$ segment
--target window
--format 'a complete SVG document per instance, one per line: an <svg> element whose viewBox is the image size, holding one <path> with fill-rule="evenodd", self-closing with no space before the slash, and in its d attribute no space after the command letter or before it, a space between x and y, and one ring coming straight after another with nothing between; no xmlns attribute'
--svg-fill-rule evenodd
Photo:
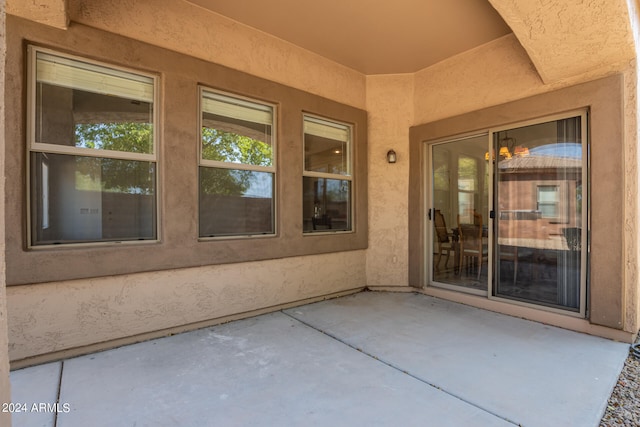
<svg viewBox="0 0 640 427"><path fill-rule="evenodd" d="M550 218L554 219L559 217L560 212L559 208L560 196L559 185L539 185L537 188L537 209L541 214L541 218Z"/></svg>
<svg viewBox="0 0 640 427"><path fill-rule="evenodd" d="M155 77L29 46L30 75L28 151L30 184L29 188L30 246L95 242L157 240L157 170L154 99Z"/></svg>
<svg viewBox="0 0 640 427"><path fill-rule="evenodd" d="M466 155L461 155L458 159L458 205L459 223L470 224L474 223L474 217L473 215L476 210L476 202L475 204L476 195L479 189L477 184L478 178L478 166L477 159Z"/></svg>
<svg viewBox="0 0 640 427"><path fill-rule="evenodd" d="M201 114L201 132L199 182L199 237L210 237L266 235L275 234L274 194L275 180L275 133L274 106L201 88L200 104Z"/></svg>
<svg viewBox="0 0 640 427"><path fill-rule="evenodd" d="M351 142L352 130L351 126L311 116L304 115L304 161L303 184L303 229L305 233L324 231L351 231L351 196L352 190Z"/></svg>

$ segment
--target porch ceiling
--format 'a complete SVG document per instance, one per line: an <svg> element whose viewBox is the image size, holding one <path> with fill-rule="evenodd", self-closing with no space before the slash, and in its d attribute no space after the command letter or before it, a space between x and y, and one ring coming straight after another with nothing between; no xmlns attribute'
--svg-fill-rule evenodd
<svg viewBox="0 0 640 427"><path fill-rule="evenodd" d="M595 70L610 69L614 71L619 64L634 58L635 52L627 2L623 0L595 0L587 4L580 0L533 0L525 3L508 0L397 0L390 2L374 2L363 0L313 2L294 0L277 0L269 2L250 0L235 2L224 0L185 0L201 7L309 50L367 75L406 73L414 72L513 32L527 53L543 81L549 83Z"/></svg>
<svg viewBox="0 0 640 427"><path fill-rule="evenodd" d="M365 74L389 74L414 72L505 35L512 31L487 0L396 0L392 2L372 2L368 0L327 0L320 2L292 0L277 0L268 2L257 0L249 0L236 2L224 0L188 0L192 3L307 49Z"/></svg>
<svg viewBox="0 0 640 427"><path fill-rule="evenodd" d="M515 35L544 83L549 83L595 71L595 75L616 72L625 67L636 56L631 21L637 21L636 12L630 0L531 0L523 3L510 0L398 0L391 2L373 2L362 0L312 2L296 0L276 0L268 2L257 0L230 1L224 0L181 0L308 50L366 75L412 73L511 33ZM70 9L86 18L98 12L99 19L112 17L112 10L131 3L127 0L6 0L7 13L64 29L74 17ZM129 34L121 28L101 24L97 26L121 34ZM166 8L168 3L157 1L153 7ZM158 42L154 29L150 43ZM101 10L97 4L110 4ZM153 25L162 27L160 20Z"/></svg>

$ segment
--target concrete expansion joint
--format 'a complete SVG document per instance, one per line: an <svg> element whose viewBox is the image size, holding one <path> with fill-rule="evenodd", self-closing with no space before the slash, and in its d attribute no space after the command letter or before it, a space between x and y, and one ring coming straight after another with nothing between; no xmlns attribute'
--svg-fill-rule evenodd
<svg viewBox="0 0 640 427"><path fill-rule="evenodd" d="M431 387L480 410L514 425L519 426L522 424L504 417L460 396L422 378L398 366L360 348L355 346L341 338L322 329L315 327L311 324L282 310L281 313L309 328L310 328L346 346L369 357L374 360L385 365L390 368L410 377L422 383Z"/></svg>
<svg viewBox="0 0 640 427"><path fill-rule="evenodd" d="M60 399L61 395L62 383L64 368L64 360L61 360L60 363L59 379L57 387L56 396L56 409L60 404ZM54 418L53 427L57 427L58 423L58 412L56 411L52 414L54 414Z"/></svg>

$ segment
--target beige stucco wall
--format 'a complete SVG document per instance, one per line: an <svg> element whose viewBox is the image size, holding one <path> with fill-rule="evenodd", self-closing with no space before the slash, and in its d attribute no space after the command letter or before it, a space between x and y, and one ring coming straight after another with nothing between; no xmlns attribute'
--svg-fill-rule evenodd
<svg viewBox="0 0 640 427"><path fill-rule="evenodd" d="M640 328L640 278L639 274L640 252L639 244L640 240L640 216L638 191L640 190L638 163L640 147L639 143L638 114L638 104L637 91L638 85L637 64L633 63L624 73L624 155L625 181L623 185L624 191L624 231L623 240L625 296L624 329L635 332Z"/></svg>
<svg viewBox="0 0 640 427"><path fill-rule="evenodd" d="M539 92L543 84L528 56L514 35L510 34L479 47L448 59L416 73L415 78L415 107L414 124L425 123L526 97Z"/></svg>
<svg viewBox="0 0 640 427"><path fill-rule="evenodd" d="M9 363L8 344L7 313L5 264L4 247L5 249L4 228L4 191L5 187L4 170L4 155L0 159L0 404L11 402L11 397L9 377ZM6 51L5 0L0 0L0 97L4 99L5 91L5 63ZM0 103L0 152L4 151L5 143L5 108L4 103ZM11 426L11 414L3 411L0 414L0 425L7 426Z"/></svg>
<svg viewBox="0 0 640 427"><path fill-rule="evenodd" d="M634 68L633 61L629 60L623 63L614 63L577 75L569 74L562 78L546 84L542 80L526 52L513 33L479 47L448 59L415 74L415 124L425 123L520 99L588 81L619 72L628 72Z"/></svg>
<svg viewBox="0 0 640 427"><path fill-rule="evenodd" d="M305 257L296 257L278 260L174 270L81 280L59 282L29 286L11 286L6 290L9 304L10 358L14 360L90 345L185 325L195 324L290 302L336 293L365 285L365 251L348 252Z"/></svg>
<svg viewBox="0 0 640 427"><path fill-rule="evenodd" d="M413 102L414 80L413 74L367 76L367 109L369 116L368 152L369 156L369 247L367 253L367 282L369 286L408 286L408 253L407 236L408 232L407 201L409 170L409 129L413 120ZM391 148L396 152L398 160L396 164L387 164L386 154Z"/></svg>
<svg viewBox="0 0 640 427"><path fill-rule="evenodd" d="M626 89L627 95L625 110L631 111L625 123L626 138L629 142L626 148L626 155L629 159L628 163L632 166L636 172L626 184L628 205L625 209L629 212L625 226L628 234L625 244L625 251L635 256L629 256L626 263L626 273L629 284L627 295L627 300L636 303L635 318L633 311L629 311L627 323L635 321L635 325L640 325L640 278L639 274L640 250L638 243L640 239L640 227L633 221L640 221L640 217L632 215L640 213L640 197L637 196L640 189L640 174L638 168L638 160L640 156L640 129L638 125L640 121L640 100L637 95L639 78L638 67L640 63L640 58L636 56L634 63L625 76L626 83L630 86ZM640 42L640 5L637 0L628 0L630 25L636 48Z"/></svg>

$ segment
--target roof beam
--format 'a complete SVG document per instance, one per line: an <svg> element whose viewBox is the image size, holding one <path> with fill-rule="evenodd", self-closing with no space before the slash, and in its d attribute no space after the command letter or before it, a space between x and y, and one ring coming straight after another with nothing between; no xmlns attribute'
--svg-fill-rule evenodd
<svg viewBox="0 0 640 427"><path fill-rule="evenodd" d="M67 0L32 0L28 1L22 0L6 0L6 13L54 27L62 29L67 29L69 24L69 17L68 13Z"/></svg>
<svg viewBox="0 0 640 427"><path fill-rule="evenodd" d="M489 0L512 30L532 61L544 83L549 83L586 73L590 71L603 69L635 58L635 50L628 6L626 0L530 0L526 1L504 0Z"/></svg>

